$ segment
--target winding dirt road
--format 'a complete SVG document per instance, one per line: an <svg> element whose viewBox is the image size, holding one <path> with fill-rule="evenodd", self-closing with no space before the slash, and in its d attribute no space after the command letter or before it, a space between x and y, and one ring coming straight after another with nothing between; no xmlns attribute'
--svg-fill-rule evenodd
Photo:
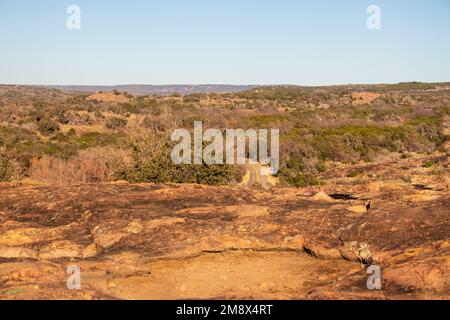
<svg viewBox="0 0 450 320"><path fill-rule="evenodd" d="M240 185L251 188L251 187L260 186L264 189L269 189L277 184L277 179L271 175L270 176L269 168L258 163L259 164L246 164L244 168L246 172Z"/></svg>

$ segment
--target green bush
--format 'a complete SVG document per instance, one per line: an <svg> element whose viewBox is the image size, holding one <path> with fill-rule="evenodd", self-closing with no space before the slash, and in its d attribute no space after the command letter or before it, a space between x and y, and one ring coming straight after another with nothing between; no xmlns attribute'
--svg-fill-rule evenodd
<svg viewBox="0 0 450 320"><path fill-rule="evenodd" d="M348 173L347 176L348 177L353 178L358 176L362 174L362 170L357 170L359 169L355 170L354 170Z"/></svg>
<svg viewBox="0 0 450 320"><path fill-rule="evenodd" d="M344 161L348 162L362 160L370 161L372 155L377 153L382 150L387 150L393 152L416 151L426 150L428 146L429 141L423 139L414 128L407 126L392 127L362 126L343 126L336 128L319 128L313 130L314 136L312 142L313 147L318 153L321 159L325 160Z"/></svg>
<svg viewBox="0 0 450 320"><path fill-rule="evenodd" d="M12 173L12 168L11 163L7 156L3 154L0 154L0 181L2 182L6 182L10 181Z"/></svg>
<svg viewBox="0 0 450 320"><path fill-rule="evenodd" d="M106 127L113 130L116 129L124 128L127 124L127 120L119 117L111 117L107 119L106 123Z"/></svg>
<svg viewBox="0 0 450 320"><path fill-rule="evenodd" d="M249 118L249 127L258 128L264 128L268 129L273 128L278 128L282 127L284 123L288 122L288 118L284 115L274 114L270 115L261 115L253 116Z"/></svg>
<svg viewBox="0 0 450 320"><path fill-rule="evenodd" d="M49 119L43 119L39 121L38 120L37 124L39 132L44 135L50 135L56 132L60 129L58 124L55 122Z"/></svg>
<svg viewBox="0 0 450 320"><path fill-rule="evenodd" d="M431 161L425 161L427 162L423 163L422 167L425 168L429 168L433 167L433 162Z"/></svg>
<svg viewBox="0 0 450 320"><path fill-rule="evenodd" d="M74 137L73 143L75 143L78 149L84 149L92 147L105 146L111 145L116 146L124 146L129 145L129 138L119 133L111 133L89 132L85 133L78 137Z"/></svg>
<svg viewBox="0 0 450 320"><path fill-rule="evenodd" d="M285 176L284 175L283 180L293 186L298 187L304 187L320 185L321 183L319 179L313 175L306 173L302 173L304 174L299 174L292 176Z"/></svg>
<svg viewBox="0 0 450 320"><path fill-rule="evenodd" d="M132 105L134 108L134 113L141 113L155 115L159 115L163 112L162 111L160 104L157 100L153 98L151 99L145 97L139 96L141 97L136 97L133 104Z"/></svg>
<svg viewBox="0 0 450 320"><path fill-rule="evenodd" d="M150 182L151 183L165 183L169 182L176 183L190 183L214 185L219 185L226 184L237 179L240 172L236 166L222 165L196 165L192 164L186 165L177 165L173 164L170 155L172 148L170 143L163 142L164 140L154 140L140 143L135 145L133 154L134 164L131 168L125 168L116 174L117 179L124 179L134 183Z"/></svg>
<svg viewBox="0 0 450 320"><path fill-rule="evenodd" d="M67 133L67 136L71 137L76 136L76 130L74 128L70 128Z"/></svg>
<svg viewBox="0 0 450 320"><path fill-rule="evenodd" d="M445 136L442 131L442 118L437 116L420 116L406 122L406 125L413 127L420 136L424 138L438 146L445 142Z"/></svg>
<svg viewBox="0 0 450 320"><path fill-rule="evenodd" d="M320 173L322 173L326 171L327 169L325 163L322 161L320 161L315 164L315 166L316 170Z"/></svg>

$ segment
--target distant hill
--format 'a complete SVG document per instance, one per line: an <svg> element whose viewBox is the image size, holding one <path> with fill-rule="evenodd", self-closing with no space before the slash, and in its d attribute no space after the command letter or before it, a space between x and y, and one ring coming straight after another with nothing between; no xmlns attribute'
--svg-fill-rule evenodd
<svg viewBox="0 0 450 320"><path fill-rule="evenodd" d="M244 85L129 85L107 86L72 86L56 85L54 86L44 86L47 88L58 89L63 91L96 92L109 92L115 90L123 92L127 92L134 95L166 95L177 94L186 95L194 93L234 93L252 89L258 86Z"/></svg>

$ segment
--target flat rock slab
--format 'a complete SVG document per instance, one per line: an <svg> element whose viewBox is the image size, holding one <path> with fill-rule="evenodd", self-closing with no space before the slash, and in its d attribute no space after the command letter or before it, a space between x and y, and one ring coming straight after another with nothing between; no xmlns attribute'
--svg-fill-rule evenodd
<svg viewBox="0 0 450 320"><path fill-rule="evenodd" d="M387 191L383 186L374 191L366 185L347 186L346 191L372 200L372 208L368 211L363 200L336 200L326 197L343 191L328 186L322 191L314 188L296 189L251 190L238 187L213 187L193 185L105 184L68 187L26 186L2 184L0 190L0 299L70 298L79 299L180 299L214 298L291 299L356 298L369 299L450 298L450 244L450 194L448 190L434 191L432 197L425 196L426 191L399 185ZM364 265L377 264L382 268L383 290L369 291L366 285L367 275ZM66 267L76 265L82 269L82 290L67 290ZM402 195L393 197L392 190Z"/></svg>

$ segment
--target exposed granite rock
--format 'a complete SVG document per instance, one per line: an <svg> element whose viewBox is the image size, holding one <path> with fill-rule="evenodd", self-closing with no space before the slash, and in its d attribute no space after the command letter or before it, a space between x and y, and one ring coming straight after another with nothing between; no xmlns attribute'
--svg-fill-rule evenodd
<svg viewBox="0 0 450 320"><path fill-rule="evenodd" d="M340 177L329 175L327 185L302 189L280 188L269 190L253 190L237 187L213 187L193 185L108 184L67 187L33 186L0 184L0 299L64 298L73 299L131 298L154 299L236 298L303 299L371 299L450 298L450 191L437 180L428 182L440 190L422 190L400 180L369 180L351 184L338 183ZM369 291L366 286L367 275L365 266L377 263L382 269L383 290ZM82 290L68 290L66 269L70 264L81 267ZM347 200L331 199L331 194L352 194ZM376 167L377 173L386 174L386 167ZM373 202L369 211L365 205L369 199Z"/></svg>

